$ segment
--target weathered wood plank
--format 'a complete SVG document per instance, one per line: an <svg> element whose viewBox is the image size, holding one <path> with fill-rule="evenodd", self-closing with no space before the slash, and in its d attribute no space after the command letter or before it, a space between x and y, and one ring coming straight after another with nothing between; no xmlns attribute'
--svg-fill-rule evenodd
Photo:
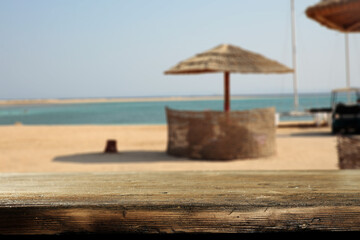
<svg viewBox="0 0 360 240"><path fill-rule="evenodd" d="M18 174L6 173L0 174L0 234L49 234L72 233L227 233L309 231L360 231L360 170L342 170L340 171L272 171L186 172L128 173L88 173L50 174L46 173L30 174Z"/></svg>

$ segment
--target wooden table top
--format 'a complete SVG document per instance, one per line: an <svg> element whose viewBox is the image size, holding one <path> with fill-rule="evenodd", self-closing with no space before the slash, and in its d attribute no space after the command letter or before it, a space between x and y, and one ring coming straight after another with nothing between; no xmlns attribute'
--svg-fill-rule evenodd
<svg viewBox="0 0 360 240"><path fill-rule="evenodd" d="M229 233L274 232L329 231L360 231L360 170L339 170L337 171L233 171L185 172L156 172L138 173L134 172L104 173L32 173L26 174L0 173L0 234L50 234L73 233Z"/></svg>

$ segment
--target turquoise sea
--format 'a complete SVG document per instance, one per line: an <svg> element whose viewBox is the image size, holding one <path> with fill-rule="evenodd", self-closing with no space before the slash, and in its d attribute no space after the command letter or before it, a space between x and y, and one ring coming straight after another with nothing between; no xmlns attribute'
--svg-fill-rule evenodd
<svg viewBox="0 0 360 240"><path fill-rule="evenodd" d="M165 107L182 110L223 110L223 100L198 100L196 101L157 101L133 102L86 103L72 104L52 104L0 106L0 125L11 125L17 122L27 125L63 125L86 124L166 124ZM232 99L231 104L231 110L246 110L256 108L275 107L277 112L287 112L293 110L293 97L289 95L280 97L270 96L260 96L243 99ZM299 96L300 110L319 107L330 107L330 94L304 94ZM311 120L310 117L293 118L289 117L280 117L280 121L292 121Z"/></svg>

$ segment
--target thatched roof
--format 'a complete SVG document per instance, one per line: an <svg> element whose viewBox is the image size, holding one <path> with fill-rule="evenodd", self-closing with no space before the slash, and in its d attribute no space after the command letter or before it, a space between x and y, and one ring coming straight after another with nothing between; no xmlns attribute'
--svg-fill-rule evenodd
<svg viewBox="0 0 360 240"><path fill-rule="evenodd" d="M273 60L268 59L261 55L242 49L242 48L226 44L223 44L203 53L198 54L180 63L166 71L165 74L194 74L201 73L224 72L251 73L288 73L293 71L293 70Z"/></svg>
<svg viewBox="0 0 360 240"><path fill-rule="evenodd" d="M337 30L343 32L360 32L360 0L323 0L315 5L307 8L306 13L307 16L317 21L321 24L329 28Z"/></svg>

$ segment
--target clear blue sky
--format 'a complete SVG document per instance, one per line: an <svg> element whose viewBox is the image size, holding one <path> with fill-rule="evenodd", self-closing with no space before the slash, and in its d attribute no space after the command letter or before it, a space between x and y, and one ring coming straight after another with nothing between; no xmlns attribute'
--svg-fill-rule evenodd
<svg viewBox="0 0 360 240"><path fill-rule="evenodd" d="M290 0L173 0L102 0L0 0L0 99L29 98L68 98L190 95L223 95L223 76L218 74L187 75L183 76L164 75L163 72L180 61L223 43L229 43L264 55L291 67L291 43ZM300 92L327 92L334 88L345 87L345 67L344 38L343 34L326 28L307 18L304 12L308 6L315 4L319 0L296 0L296 17L298 76ZM231 74L231 94L284 93L292 93L292 74L277 75ZM360 86L360 34L350 34L351 62L351 81L353 86Z"/></svg>

